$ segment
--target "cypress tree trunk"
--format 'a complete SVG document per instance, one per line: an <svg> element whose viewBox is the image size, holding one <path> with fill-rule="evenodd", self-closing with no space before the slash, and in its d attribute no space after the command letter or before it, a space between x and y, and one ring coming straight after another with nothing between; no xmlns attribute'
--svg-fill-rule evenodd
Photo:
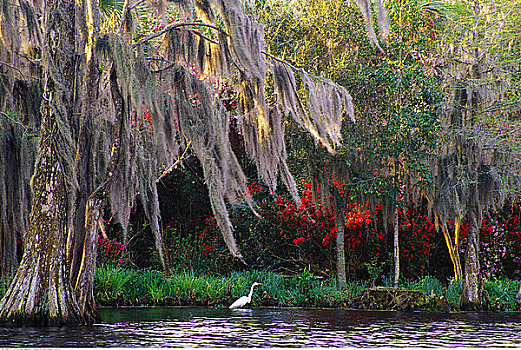
<svg viewBox="0 0 521 350"><path fill-rule="evenodd" d="M33 197L29 228L23 257L14 279L0 304L0 321L18 324L83 324L93 322L92 318L83 314L78 305L76 295L71 285L66 258L68 230L72 222L70 218L73 208L77 186L74 169L74 152L73 129L77 59L75 53L75 2L71 0L65 1L47 1L45 11L45 40L42 52L42 64L44 72L44 87L40 140L35 172L32 179Z"/></svg>
<svg viewBox="0 0 521 350"><path fill-rule="evenodd" d="M24 254L19 268L14 279L0 304L0 321L18 324L38 324L42 325L57 324L82 324L86 322L81 314L72 288L69 279L65 256L67 220L66 210L68 203L64 171L53 149L52 135L46 131L42 136L42 143L40 147L41 156L33 180L33 187L35 195L32 204L31 222ZM44 120L42 131L49 130L48 126L52 125L51 117Z"/></svg>
<svg viewBox="0 0 521 350"><path fill-rule="evenodd" d="M128 113L128 106L126 105L114 74L112 71L111 78L111 89L112 97L116 107L116 118L119 122L120 127L115 130L114 140L111 157L110 161L107 168L105 181L95 189L86 201L86 206L84 212L85 223L81 230L82 234L76 238L79 249L75 249L72 270L77 272L73 275L74 286L80 307L84 313L96 319L100 319L96 310L93 292L95 270L97 253L96 248L99 226L99 221L101 217L103 208L106 202L106 192L107 186L112 180L112 176L115 172L120 154L120 139L124 125L125 114ZM86 129L93 128L92 119L88 119L85 124ZM91 67L91 72L96 71L95 67ZM88 154L84 154L84 159L88 159ZM86 94L89 96L90 92Z"/></svg>
<svg viewBox="0 0 521 350"><path fill-rule="evenodd" d="M99 97L100 71L98 67L98 61L93 53L94 41L98 38L100 29L100 14L97 0L87 0L82 2L78 10L76 22L79 29L76 38L80 52L85 46L86 68L84 77L85 85L79 84L85 90L77 94L85 97L81 107L81 118L75 164L77 172L78 186L74 216L74 230L70 233L68 250L70 265L71 281L74 287L82 313L91 318L101 319L96 310L93 288L96 265L97 249L96 251L99 226L99 221L104 203L104 193L96 190L95 181L91 170L95 162L94 155L96 151L94 148L93 133L95 127L95 120L97 101ZM81 77L82 70L80 69L77 75Z"/></svg>

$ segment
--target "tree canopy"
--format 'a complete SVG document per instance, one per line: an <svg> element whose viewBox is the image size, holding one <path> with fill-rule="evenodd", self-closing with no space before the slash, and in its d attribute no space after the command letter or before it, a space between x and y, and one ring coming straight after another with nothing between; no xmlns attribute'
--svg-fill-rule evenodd
<svg viewBox="0 0 521 350"><path fill-rule="evenodd" d="M236 243L225 202L244 201L255 211L246 184L246 178L229 143L230 118L236 118L247 155L257 164L259 177L275 192L278 173L297 202L298 198L295 183L286 163L283 113L290 115L333 153L340 140L340 128L344 114L355 120L351 96L344 87L296 68L266 52L263 29L239 1L231 0L177 2L177 18L184 17L184 22L169 23L170 14L164 1L147 1L146 5L155 13L156 28L147 33L147 21L139 22L141 16L147 16L142 2L124 1L119 25L100 11L101 1L49 1L44 3L20 0L15 4L3 0L1 25L2 97L2 123L10 125L12 135L2 138L2 147L10 147L21 157L2 186L2 219L2 236L8 236L9 250L19 230L24 242L24 254L16 275L0 306L2 319L16 323L28 318L35 322L72 323L90 322L96 317L92 293L95 247L101 212L106 203L125 231L128 224L130 210L138 196L150 222L163 265L156 179L173 165L180 154L180 149L191 147L201 162L215 217L232 256L243 259ZM8 200L14 193L21 194L20 203L27 203L29 198L22 190L33 167L31 216L25 206L17 215ZM233 114L224 107L221 95L224 86L232 86L237 93L237 104ZM269 74L274 80L278 103L268 104L265 94L265 81ZM365 17L370 21L368 2L360 1ZM17 260L7 256L11 261L6 264L13 271ZM38 142L27 142L29 131L25 125ZM23 223L24 227L9 226L14 220ZM305 98L297 92L305 89ZM3 163L12 163L3 156Z"/></svg>

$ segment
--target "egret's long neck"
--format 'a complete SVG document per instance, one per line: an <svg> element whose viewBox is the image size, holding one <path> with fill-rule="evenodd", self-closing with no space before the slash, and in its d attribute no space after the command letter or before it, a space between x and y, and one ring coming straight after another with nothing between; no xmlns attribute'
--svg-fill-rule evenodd
<svg viewBox="0 0 521 350"><path fill-rule="evenodd" d="M255 284L251 286L251 289L249 295L247 296L251 299L253 292L254 288L256 285Z"/></svg>

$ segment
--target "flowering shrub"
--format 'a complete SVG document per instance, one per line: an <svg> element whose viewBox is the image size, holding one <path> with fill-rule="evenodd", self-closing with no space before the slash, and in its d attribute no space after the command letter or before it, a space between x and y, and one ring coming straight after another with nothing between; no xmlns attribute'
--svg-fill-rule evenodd
<svg viewBox="0 0 521 350"><path fill-rule="evenodd" d="M315 274L332 275L336 269L336 254L335 250L337 230L333 214L322 210L313 201L313 193L309 184L302 181L301 204L297 205L285 196L270 197L266 188L253 181L249 186L250 192L258 204L260 219L255 218L248 210L232 212L232 220L236 229L236 236L244 254L255 262L253 267L277 269L284 271L299 271L310 266ZM387 234L383 226L381 206L370 207L357 205L355 201L348 201L345 220L345 252L347 273L353 278L369 278L367 264L377 264L385 271L392 271L393 264L392 260L393 238L392 231ZM429 268L443 266L440 273L451 273L452 269L442 234L436 234L433 223L410 202L410 207L400 211L400 236L402 269L410 278L429 273ZM214 221L207 220L207 225L203 231L205 235L211 233L214 238L219 234ZM431 259L433 249L444 258Z"/></svg>
<svg viewBox="0 0 521 350"><path fill-rule="evenodd" d="M521 259L521 208L519 204L513 204L509 203L504 206L483 220L481 243L481 251L482 267L484 274L490 278L504 276L510 278L518 278L520 273Z"/></svg>
<svg viewBox="0 0 521 350"><path fill-rule="evenodd" d="M280 246L287 247L284 251L291 251L293 260L301 261L302 268L309 265L319 266L325 264L322 268L328 270L334 259L333 250L329 240L336 238L336 228L334 222L334 217L329 213L322 212L312 201L312 192L309 184L304 184L304 190L301 197L301 204L298 206L293 202L284 196L278 196L274 202L266 200L261 203L261 209L260 214L266 218L275 232L278 232L278 238Z"/></svg>
<svg viewBox="0 0 521 350"><path fill-rule="evenodd" d="M235 230L234 234L240 249L251 268L264 269L293 274L308 268L314 275L334 276L336 268L336 237L338 232L333 215L315 202L311 184L299 182L301 198L299 205L290 200L288 195L273 196L267 187L254 181L249 184L249 190L257 204L258 217L245 205L230 206L230 218ZM197 164L188 160L191 170L177 169L164 179L158 188L162 214L165 252L167 263L182 270L207 271L225 273L236 267L231 259L211 211L205 186L194 177L200 170ZM376 282L383 283L386 277L393 274L393 225L389 224L386 231L383 224L383 211L381 206L360 206L348 198L350 194L345 194L348 199L345 221L345 254L348 277L367 280L371 278L368 266L374 265L382 272ZM434 223L427 213L425 203L409 203L399 210L399 229L401 270L403 278L414 279L421 276L431 275L443 280L453 276L453 268L443 234L436 231ZM501 276L518 279L521 260L521 211L519 206L510 204L489 215L482 223L480 256L483 274L490 278ZM130 239L132 263L141 266L154 257L143 250L154 251L153 236L149 233L142 238ZM459 232L461 262L463 263L469 224L464 219ZM134 236L148 230L145 219L133 220L130 225ZM100 242L99 258L104 260L108 242ZM448 221L449 232L454 233L454 222ZM143 211L138 207L136 218ZM111 248L106 253L110 256ZM117 262L119 257L111 260Z"/></svg>
<svg viewBox="0 0 521 350"><path fill-rule="evenodd" d="M486 219L484 221L483 219L481 246L481 253L483 274L490 278L495 277L499 277L502 269L502 266L501 262L506 255L506 245L504 244L505 232L504 227L495 220L489 221Z"/></svg>
<svg viewBox="0 0 521 350"><path fill-rule="evenodd" d="M337 230L332 213L320 211L313 201L313 195L310 184L302 183L302 203L298 206L285 196L270 198L265 188L254 181L248 188L259 205L260 219L255 218L246 210L234 213L232 220L236 228L241 249L257 268L267 267L288 271L299 271L310 265L315 274L333 274L336 266L336 256L335 249ZM402 276L409 279L430 275L445 279L452 276L453 269L443 234L436 231L434 223L420 205L410 202L407 207L399 210L399 225L400 253ZM346 214L345 243L346 266L349 276L357 278L369 278L368 264L377 264L385 274L393 271L393 227L389 224L388 233L383 227L382 206L368 207L360 207L350 200ZM507 220L495 218L496 225L491 225L488 220L483 220L482 239L482 267L485 275L491 277L498 276L505 273L505 261L511 261L510 265L514 264L513 256L521 257L521 230L519 226L519 216L506 215ZM463 222L459 232L460 252L463 262L466 240L468 233L468 222ZM218 231L214 221L207 219L207 225L203 231L204 236L212 231L212 237L218 237ZM454 232L454 221L448 221L449 232ZM222 238L214 241L212 249L221 244ZM509 255L509 249L517 253ZM504 220L500 227L497 222Z"/></svg>
<svg viewBox="0 0 521 350"><path fill-rule="evenodd" d="M118 265L123 264L123 257L124 253L127 248L126 246L114 239L105 238L100 235L98 237L98 263L111 264Z"/></svg>
<svg viewBox="0 0 521 350"><path fill-rule="evenodd" d="M403 210L399 210L399 231L400 237L401 263L404 275L413 276L423 276L435 273L429 270L433 262L431 251L438 245L442 248L438 250L435 260L439 260L441 252L445 253L443 259L441 267L446 266L445 271L450 273L452 268L450 259L448 255L442 232L436 232L434 224L427 215L421 212L414 203L409 203L409 206ZM449 227L452 228L453 224L449 222ZM464 226L460 231L465 231ZM442 273L436 273L438 276Z"/></svg>

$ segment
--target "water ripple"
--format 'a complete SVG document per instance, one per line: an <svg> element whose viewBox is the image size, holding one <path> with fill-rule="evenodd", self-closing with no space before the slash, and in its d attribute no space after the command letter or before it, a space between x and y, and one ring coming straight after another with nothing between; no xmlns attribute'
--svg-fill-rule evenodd
<svg viewBox="0 0 521 350"><path fill-rule="evenodd" d="M101 310L105 322L88 327L0 328L0 347L289 347L493 347L521 347L521 314L466 313L442 314L357 311L318 309L293 309L269 308L234 311L210 308L124 308Z"/></svg>

